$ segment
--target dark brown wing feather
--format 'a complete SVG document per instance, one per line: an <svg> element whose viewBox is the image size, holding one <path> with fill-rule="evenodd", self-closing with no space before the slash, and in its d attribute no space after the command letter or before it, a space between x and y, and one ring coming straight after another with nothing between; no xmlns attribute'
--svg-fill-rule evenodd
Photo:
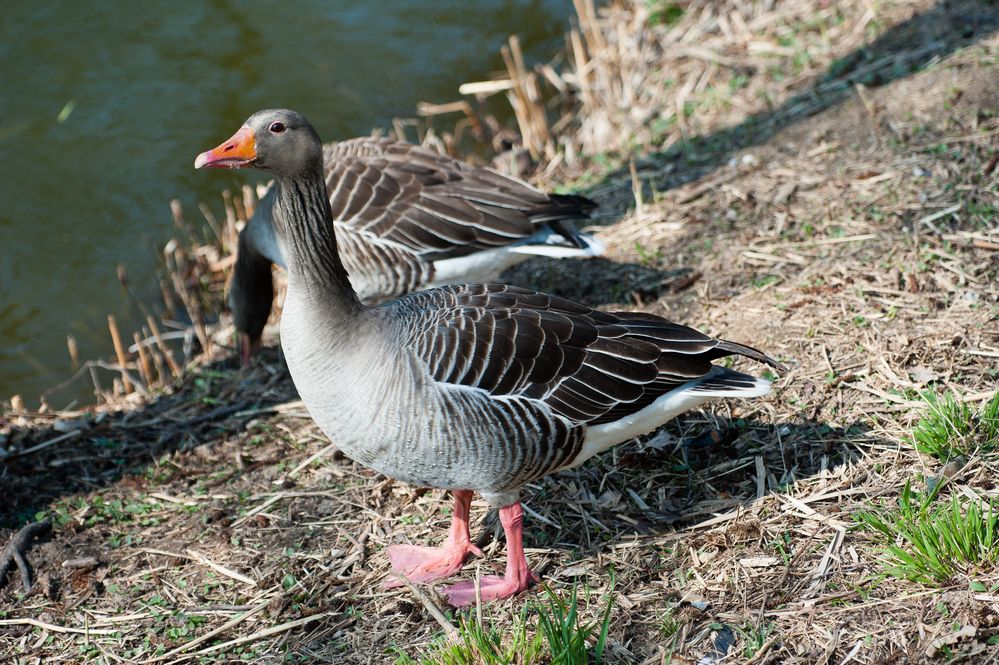
<svg viewBox="0 0 999 665"><path fill-rule="evenodd" d="M581 196L548 195L524 183L488 169L472 167L423 147L389 139L371 137L335 143L325 148L326 178L334 218L359 233L386 242L397 243L430 260L457 256L507 244L532 236L539 224L550 223L568 239L574 235L558 225L563 220L585 218L596 204Z"/></svg>
<svg viewBox="0 0 999 665"><path fill-rule="evenodd" d="M686 382L709 374L712 359L734 354L746 356L778 368L780 364L751 347L712 338L689 328L647 313L601 312L553 296L504 285L457 285L416 293L384 305L403 328L404 343L425 363L437 381L482 389L494 395L520 395L544 402L557 413L576 423L596 424L613 421L642 409L665 393Z"/></svg>

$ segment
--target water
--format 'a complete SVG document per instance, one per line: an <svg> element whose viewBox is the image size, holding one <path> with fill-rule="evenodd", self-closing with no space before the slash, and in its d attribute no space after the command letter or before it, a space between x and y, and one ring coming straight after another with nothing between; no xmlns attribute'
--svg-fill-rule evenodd
<svg viewBox="0 0 999 665"><path fill-rule="evenodd" d="M219 191L245 183L246 173L194 172L194 155L226 139L252 111L268 107L291 107L309 116L325 140L363 135L376 126L390 127L391 117L413 117L417 101L441 102L455 100L459 83L482 79L503 67L498 49L509 34L518 33L528 56L546 58L559 46L572 7L568 0L402 0L371 2L313 0L293 3L266 0L181 3L158 0L141 2L67 3L5 3L0 37L0 398L21 392L27 401L71 374L65 335L76 336L83 359L111 354L105 315L117 312L123 332L135 329L136 307L129 308L114 273L118 263L126 266L132 290L142 297L155 297L155 252L173 233L168 201L180 198L190 220L199 219L197 201L208 201L218 209Z"/></svg>

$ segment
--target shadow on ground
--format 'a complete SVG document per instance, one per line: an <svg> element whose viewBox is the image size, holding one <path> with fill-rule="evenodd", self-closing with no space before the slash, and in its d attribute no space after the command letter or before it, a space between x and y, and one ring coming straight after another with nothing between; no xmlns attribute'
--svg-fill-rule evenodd
<svg viewBox="0 0 999 665"><path fill-rule="evenodd" d="M131 412L87 417L74 433L43 424L12 425L4 447L14 453L0 459L0 482L6 499L0 509L0 527L11 529L23 524L60 497L96 490L122 480L142 477L167 453L188 451L239 436L247 421L266 413L269 406L293 399L296 393L284 369L266 363L277 358L272 349L255 371L239 379L230 361L212 364L185 378L180 389ZM878 39L837 62L807 90L796 95L777 108L754 115L735 127L696 137L655 156L658 170L650 180L659 191L694 180L726 163L736 151L765 142L777 132L848 99L858 82L873 88L912 74L947 54L992 34L999 26L999 8L995 4L970 2L941 2L931 9L889 30ZM563 262L556 273L549 264L533 261L520 270L518 281L596 305L655 296L682 287L693 275L688 270L663 271L634 264L617 264L601 259L583 262ZM633 518L640 529L692 519L688 512L662 508ZM797 455L788 441L820 435L821 425L809 424L793 427L782 441L784 454ZM621 181L620 190L630 192L630 184L621 171L608 174L604 182ZM244 473L273 460L245 461L236 473ZM694 459L703 453L687 447L678 449ZM832 437L847 441L853 434L841 430ZM547 534L552 539L572 537L568 532ZM588 474L602 467L600 462L586 466ZM733 429L726 426L720 451ZM645 466L662 460L646 455ZM744 441L744 433L738 430L733 441Z"/></svg>
<svg viewBox="0 0 999 665"><path fill-rule="evenodd" d="M635 443L621 445L576 469L555 475L524 493L525 503L545 519L524 517L527 546L546 546L565 551L570 560L590 558L634 537L677 536L677 531L716 516L744 507L771 492L780 492L815 473L859 461L865 448L893 445L873 435L869 427L859 422L838 428L816 421L771 423L753 419L711 418L707 421L689 413ZM482 548L494 537L503 537L495 513L490 511L480 528L478 543Z"/></svg>
<svg viewBox="0 0 999 665"><path fill-rule="evenodd" d="M999 29L999 4L972 0L942 0L937 5L891 28L870 43L837 60L806 89L794 95L778 106L753 114L737 125L702 135L693 136L638 162L639 174L646 188L646 199L650 201L652 191L662 192L702 178L730 161L734 153L769 141L774 135L844 102L857 94L856 85L877 88L919 72L947 55L988 37ZM616 212L634 203L630 173L626 166L611 172L585 191ZM619 213L605 218L610 224L619 220Z"/></svg>
<svg viewBox="0 0 999 665"><path fill-rule="evenodd" d="M164 455L239 436L247 421L268 413L269 406L295 399L297 394L287 372L279 361L277 349L266 349L253 370L241 372L234 358L213 362L186 376L174 392L160 396L134 410L89 414L77 419L37 418L29 424L18 425L15 417L6 434L5 448L13 452L0 458L0 483L5 499L0 506L0 528L12 528L31 520L35 514L60 497L96 490L130 477L141 477Z"/></svg>

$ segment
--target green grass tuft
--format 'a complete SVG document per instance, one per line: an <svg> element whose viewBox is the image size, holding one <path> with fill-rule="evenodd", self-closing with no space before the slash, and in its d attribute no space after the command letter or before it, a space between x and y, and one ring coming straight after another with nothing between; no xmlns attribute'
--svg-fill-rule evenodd
<svg viewBox="0 0 999 665"><path fill-rule="evenodd" d="M981 413L976 416L969 404L958 401L950 391L941 397L931 392L921 394L929 407L928 413L918 421L913 431L913 436L916 449L943 461L962 455L968 455L977 452L989 452L999 447L999 392L986 404Z"/></svg>
<svg viewBox="0 0 999 665"><path fill-rule="evenodd" d="M393 665L528 665L542 661L543 644L540 635L528 636L527 625L527 611L525 607L513 625L501 630L491 626L485 627L469 617L458 624L458 634L455 639L441 638L428 654L417 661L405 654L399 654Z"/></svg>
<svg viewBox="0 0 999 665"><path fill-rule="evenodd" d="M873 529L883 538L885 549L882 558L884 574L919 583L934 586L947 583L961 575L971 578L980 566L994 563L999 555L999 515L994 504L980 499L972 500L963 505L959 497L955 495L948 501L934 501L942 484L923 496L915 494L907 481L902 491L897 507L886 507L858 513L855 518L860 525Z"/></svg>
<svg viewBox="0 0 999 665"><path fill-rule="evenodd" d="M597 623L580 624L577 603L577 586L574 586L568 601L563 600L549 587L544 588L547 598L545 603L532 603L538 614L538 625L547 642L550 652L552 665L600 665L603 661L603 655L610 625L610 617L613 604L613 576L610 593L592 650L587 646L587 642L597 629Z"/></svg>
<svg viewBox="0 0 999 665"><path fill-rule="evenodd" d="M610 617L613 604L613 577L610 594L600 622L584 623L580 621L578 602L578 585L574 586L568 600L564 600L552 589L546 586L544 598L526 604L513 624L499 627L485 626L469 617L458 622L458 634L454 637L441 636L428 651L417 659L398 651L393 665L533 665L543 663L547 665L598 665L602 663L610 625ZM528 619L531 613L537 613L537 629L529 632Z"/></svg>

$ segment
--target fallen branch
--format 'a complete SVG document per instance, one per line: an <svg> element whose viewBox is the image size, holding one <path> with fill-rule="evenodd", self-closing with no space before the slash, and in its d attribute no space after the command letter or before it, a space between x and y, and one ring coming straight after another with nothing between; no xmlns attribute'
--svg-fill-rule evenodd
<svg viewBox="0 0 999 665"><path fill-rule="evenodd" d="M51 523L47 518L38 522L30 523L15 533L11 540L0 555L0 588L5 587L7 573L15 564L20 571L23 589L26 594L30 592L32 586L31 569L26 557L27 552L33 540L47 534L51 529Z"/></svg>

